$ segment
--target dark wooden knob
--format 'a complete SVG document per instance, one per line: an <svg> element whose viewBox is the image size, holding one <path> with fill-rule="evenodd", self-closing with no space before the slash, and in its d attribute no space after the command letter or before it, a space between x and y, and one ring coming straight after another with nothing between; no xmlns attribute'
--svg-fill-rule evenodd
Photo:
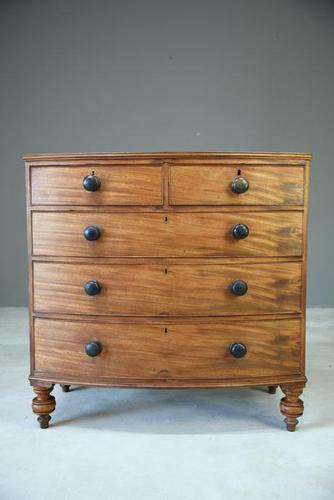
<svg viewBox="0 0 334 500"><path fill-rule="evenodd" d="M95 241L99 239L101 234L99 227L95 226L87 226L84 230L84 237L89 241Z"/></svg>
<svg viewBox="0 0 334 500"><path fill-rule="evenodd" d="M245 193L249 188L249 183L246 178L239 176L237 176L231 183L231 188L234 193L239 194Z"/></svg>
<svg viewBox="0 0 334 500"><path fill-rule="evenodd" d="M100 189L101 183L100 179L95 175L88 175L84 177L83 182L83 186L85 190L90 191L96 191Z"/></svg>
<svg viewBox="0 0 334 500"><path fill-rule="evenodd" d="M101 284L97 281L96 280L92 280L85 283L84 288L85 291L87 295L93 296L98 294L101 292L102 288Z"/></svg>
<svg viewBox="0 0 334 500"><path fill-rule="evenodd" d="M98 355L102 352L102 345L100 342L96 341L90 341L85 344L85 351L88 356L94 357Z"/></svg>
<svg viewBox="0 0 334 500"><path fill-rule="evenodd" d="M237 239L245 239L249 234L249 229L246 224L240 223L234 225L231 232L234 238Z"/></svg>
<svg viewBox="0 0 334 500"><path fill-rule="evenodd" d="M230 344L229 349L230 353L236 358L241 358L245 356L247 352L247 349L245 345L241 343L237 342L235 342Z"/></svg>
<svg viewBox="0 0 334 500"><path fill-rule="evenodd" d="M236 280L231 283L231 291L234 295L241 296L246 294L248 289L248 286L246 282L242 280Z"/></svg>

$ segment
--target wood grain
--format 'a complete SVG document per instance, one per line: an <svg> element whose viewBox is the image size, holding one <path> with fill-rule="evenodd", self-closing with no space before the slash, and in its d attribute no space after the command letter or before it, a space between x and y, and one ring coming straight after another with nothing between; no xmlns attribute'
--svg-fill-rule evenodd
<svg viewBox="0 0 334 500"><path fill-rule="evenodd" d="M118 264L112 265L94 264L71 264L34 262L34 312L135 315L237 315L253 314L257 313L300 312L301 264L297 262L283 263L226 265L222 264L203 265L197 264L184 264L176 261L166 267L162 264ZM230 290L231 282L237 279L242 279L248 283L248 293L242 297L233 295ZM103 286L100 295L88 296L84 290L84 283L90 280L97 280Z"/></svg>
<svg viewBox="0 0 334 500"><path fill-rule="evenodd" d="M31 168L31 201L33 205L162 205L162 172L161 167L145 166L118 166L106 167L97 165L92 167L86 166L78 167L74 169L70 167L40 167L36 166ZM101 188L95 192L86 191L82 186L83 178L93 172L98 176L101 182Z"/></svg>
<svg viewBox="0 0 334 500"><path fill-rule="evenodd" d="M59 163L73 161L85 162L114 161L153 161L160 160L165 162L171 159L175 160L182 159L206 161L241 159L244 161L249 161L253 160L258 161L269 161L278 162L286 160L291 164L294 161L303 161L312 159L312 154L303 152L246 152L216 151L164 151L155 152L104 152L82 153L56 153L50 154L46 153L38 154L27 154L22 157L27 162L37 162L41 164L50 163Z"/></svg>
<svg viewBox="0 0 334 500"><path fill-rule="evenodd" d="M302 256L302 234L303 214L299 212L225 213L128 213L90 213L34 212L32 219L33 243L33 254L46 256L133 257L206 257L291 256ZM232 226L241 222L246 224L251 232L245 240L236 240L231 233ZM84 228L91 225L100 227L101 235L97 241L87 241L83 235Z"/></svg>
<svg viewBox="0 0 334 500"><path fill-rule="evenodd" d="M136 388L140 389L144 388L165 389L188 389L197 388L206 389L211 388L250 387L286 384L303 383L304 385L307 381L306 377L302 373L287 375L281 375L249 377L242 378L238 377L221 379L199 378L183 378L179 379L169 378L164 379L152 378L117 378L102 380L89 381L88 379L84 382L77 380L73 377L68 381L60 372L55 373L37 371L29 377L30 385L48 386L52 383L57 383L62 384L66 382L71 385L79 385L89 387L101 387Z"/></svg>
<svg viewBox="0 0 334 500"><path fill-rule="evenodd" d="M280 409L281 413L285 416L285 420L286 426L288 431L294 432L298 423L299 423L298 418L303 415L304 407L303 401L298 397L302 394L305 383L295 383L293 384L281 384L281 388L285 395L280 402Z"/></svg>
<svg viewBox="0 0 334 500"><path fill-rule="evenodd" d="M107 381L113 378L143 378L164 379L201 378L220 379L237 377L241 379L249 377L297 374L300 370L300 320L293 320L250 322L240 325L236 322L221 324L180 325L176 324L169 325L167 329L161 325L123 324L101 324L35 319L36 359L36 372L53 373L60 373L68 380L97 382L102 380ZM84 345L91 340L97 340L103 345L102 354L92 358L85 354ZM248 349L245 358L236 359L229 353L229 345L236 341L244 343Z"/></svg>
<svg viewBox="0 0 334 500"><path fill-rule="evenodd" d="M289 430L294 430L303 407L299 396L306 381L304 364L305 350L306 255L310 153L157 152L153 153L111 153L26 155L31 367L29 379L37 394L32 406L43 428L47 426L56 402L50 394L54 383L109 387L200 388L255 386L280 386L285 393L281 406ZM233 194L229 185L236 175L247 177L250 189L242 195ZM94 172L101 180L101 189L93 194L82 188L83 177ZM251 232L245 240L233 240L230 233L233 224L246 223ZM89 279L97 279L102 285L102 294L92 297L85 294L82 286ZM87 242L81 233L87 225L99 225L102 237L96 242ZM248 283L248 293L240 297L232 295L229 284L235 279L242 279ZM83 352L88 340L99 340L103 345L102 353L94 359ZM245 358L233 359L228 348L231 342L243 342L248 350Z"/></svg>
<svg viewBox="0 0 334 500"><path fill-rule="evenodd" d="M261 166L257 167L241 166L236 167L220 166L183 166L179 165L170 167L170 204L175 205L303 205L303 190L304 168L294 167L289 168L276 166ZM235 194L231 189L231 182L239 173L249 181L249 190L242 194Z"/></svg>
<svg viewBox="0 0 334 500"><path fill-rule="evenodd" d="M44 429L48 428L50 419L51 421L50 413L55 410L56 404L55 397L50 394L53 389L54 385L53 384L49 386L51 387L34 386L33 389L36 395L36 396L32 401L32 409L34 413L38 415L37 419L40 425L40 428Z"/></svg>
<svg viewBox="0 0 334 500"><path fill-rule="evenodd" d="M307 280L307 257L308 235L308 225L309 203L310 174L310 162L309 159L306 163L304 174L304 202L303 225L303 252L302 275L301 304L302 304L302 348L301 356L302 360L302 367L304 373L305 371L305 362L306 330L306 302Z"/></svg>

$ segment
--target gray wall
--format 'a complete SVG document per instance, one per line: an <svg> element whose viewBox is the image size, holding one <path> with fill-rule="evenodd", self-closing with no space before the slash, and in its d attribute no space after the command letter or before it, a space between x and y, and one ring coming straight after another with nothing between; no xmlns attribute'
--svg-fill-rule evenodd
<svg viewBox="0 0 334 500"><path fill-rule="evenodd" d="M184 150L246 150L311 151L314 155L312 176L309 257L309 304L313 306L334 306L334 267L332 259L334 224L333 180L334 100L334 2L321 0L163 0L108 0L2 0L0 4L1 98L0 107L1 145L0 222L1 268L0 305L26 305L26 246L23 153L42 152Z"/></svg>

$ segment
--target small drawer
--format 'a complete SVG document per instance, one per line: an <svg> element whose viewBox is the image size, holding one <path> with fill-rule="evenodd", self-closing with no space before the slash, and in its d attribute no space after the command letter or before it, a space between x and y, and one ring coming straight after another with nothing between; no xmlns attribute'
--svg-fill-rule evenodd
<svg viewBox="0 0 334 500"><path fill-rule="evenodd" d="M31 205L145 205L153 205L157 206L162 204L162 186L161 167L145 166L97 166L91 167L78 166L68 167L31 167Z"/></svg>
<svg viewBox="0 0 334 500"><path fill-rule="evenodd" d="M283 205L303 205L304 167L256 166L241 166L237 167L221 166L181 166L170 166L170 205L266 205L270 206ZM242 192L233 192L234 189Z"/></svg>
<svg viewBox="0 0 334 500"><path fill-rule="evenodd" d="M78 264L34 262L33 270L34 308L35 312L79 314L140 316L207 315L243 315L269 313L300 312L301 276L301 262L281 262L250 264L214 264L182 263L175 261L166 265L162 263L152 264L143 263L123 264Z"/></svg>
<svg viewBox="0 0 334 500"><path fill-rule="evenodd" d="M70 382L110 382L114 379L227 379L232 378L243 379L247 378L296 374L300 372L301 340L301 325L299 319L230 322L186 324L165 324L120 323L114 324L74 321L53 320L36 318L34 324L35 364L35 374L55 374Z"/></svg>
<svg viewBox="0 0 334 500"><path fill-rule="evenodd" d="M194 213L142 213L32 212L32 230L33 254L46 256L119 257L137 256L142 257L201 257L212 256L223 257L300 256L302 252L302 212L278 211L272 212ZM236 229L241 225L249 231L245 238L239 238Z"/></svg>

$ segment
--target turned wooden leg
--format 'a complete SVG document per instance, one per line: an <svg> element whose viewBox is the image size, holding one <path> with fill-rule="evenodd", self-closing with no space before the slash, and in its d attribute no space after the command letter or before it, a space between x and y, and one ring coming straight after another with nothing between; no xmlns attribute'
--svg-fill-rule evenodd
<svg viewBox="0 0 334 500"><path fill-rule="evenodd" d="M285 421L287 430L292 432L295 431L298 422L297 418L303 415L304 406L303 401L298 397L303 393L304 383L292 383L290 384L284 384L280 386L285 395L280 402L280 409L281 413L285 416Z"/></svg>
<svg viewBox="0 0 334 500"><path fill-rule="evenodd" d="M32 404L32 409L35 414L39 415L37 419L42 429L48 428L50 419L51 421L50 413L54 411L56 404L55 397L50 394L54 387L54 385L47 387L33 386L33 390L37 396L33 399Z"/></svg>
<svg viewBox="0 0 334 500"><path fill-rule="evenodd" d="M276 391L278 386L276 385L272 386L268 386L268 392L271 394L276 394Z"/></svg>
<svg viewBox="0 0 334 500"><path fill-rule="evenodd" d="M62 391L66 393L70 391L70 385L60 384L60 385L62 389Z"/></svg>

